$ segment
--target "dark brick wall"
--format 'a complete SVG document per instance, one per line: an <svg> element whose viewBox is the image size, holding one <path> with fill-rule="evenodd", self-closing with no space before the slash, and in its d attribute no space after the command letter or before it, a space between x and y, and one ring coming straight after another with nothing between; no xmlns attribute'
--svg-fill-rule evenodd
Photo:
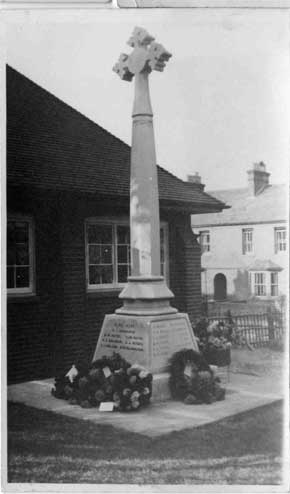
<svg viewBox="0 0 290 494"><path fill-rule="evenodd" d="M45 377L53 371L55 341L57 336L59 322L57 305L61 302L59 289L61 285L59 255L58 220L58 212L56 206L55 198L46 194L44 198L36 195L32 198L31 194L24 190L7 190L7 211L13 213L20 213L32 216L34 221L35 249L36 296L14 297L9 297L7 305L7 347L8 381L16 381L31 378Z"/></svg>
<svg viewBox="0 0 290 494"><path fill-rule="evenodd" d="M18 194L10 192L8 196L8 210L33 215L35 220L36 254L36 297L27 297L21 300L9 300L7 313L8 331L8 355L9 381L15 381L52 376L59 370L79 361L91 361L105 314L114 312L121 304L117 291L106 293L87 293L85 275L85 248L84 225L86 218L100 216L128 216L128 207L122 204L115 205L115 201L96 201L64 194L52 195L45 193L45 199L29 192ZM161 218L169 224L169 256L170 286L175 296L172 305L183 311L188 312L192 320L200 311L200 254L199 247L192 234L189 215L176 214L163 212Z"/></svg>
<svg viewBox="0 0 290 494"><path fill-rule="evenodd" d="M172 303L180 311L187 312L191 321L200 316L201 306L201 256L200 247L194 235L190 226L190 215L173 215L169 224L170 275L170 285L175 297Z"/></svg>

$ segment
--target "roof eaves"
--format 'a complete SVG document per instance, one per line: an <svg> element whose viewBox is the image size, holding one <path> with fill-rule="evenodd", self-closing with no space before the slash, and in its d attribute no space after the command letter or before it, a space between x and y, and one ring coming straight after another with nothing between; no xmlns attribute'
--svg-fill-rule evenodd
<svg viewBox="0 0 290 494"><path fill-rule="evenodd" d="M231 221L225 222L218 222L212 223L214 222L200 223L195 223L191 226L197 227L195 228L202 227L214 227L235 226L252 225L271 224L275 224L286 223L287 221L285 218L283 219L277 219L260 221L256 220L252 221L238 221L240 222L235 221L229 222ZM197 213L200 214L204 214L202 213Z"/></svg>
<svg viewBox="0 0 290 494"><path fill-rule="evenodd" d="M209 211L212 212L218 212L224 209L226 209L232 207L227 205L222 201L221 201L208 193L204 192L203 187L205 187L201 184L195 184L191 182L185 181L184 181L167 170L161 166L157 165L162 171L171 177L172 177L182 185L188 188L191 188L196 191L198 190L202 195L204 197L208 197L209 201L208 205L212 204L214 201L215 203L216 204L211 207L216 211ZM199 186L202 185L202 187Z"/></svg>

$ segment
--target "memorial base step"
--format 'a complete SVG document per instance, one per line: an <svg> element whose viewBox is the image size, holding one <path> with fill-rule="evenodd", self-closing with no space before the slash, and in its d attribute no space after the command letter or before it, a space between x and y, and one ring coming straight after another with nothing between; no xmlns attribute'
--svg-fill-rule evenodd
<svg viewBox="0 0 290 494"><path fill-rule="evenodd" d="M165 372L156 374L153 375L152 392L152 396L151 401L154 402L161 402L171 400L171 395L169 387L169 373Z"/></svg>

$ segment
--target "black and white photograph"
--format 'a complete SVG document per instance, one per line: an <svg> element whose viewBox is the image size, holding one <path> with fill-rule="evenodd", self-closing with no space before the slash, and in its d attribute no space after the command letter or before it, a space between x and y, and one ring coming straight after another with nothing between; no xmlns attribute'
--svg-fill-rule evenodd
<svg viewBox="0 0 290 494"><path fill-rule="evenodd" d="M288 9L163 9L31 10L18 8L2 12L4 47L1 59L2 147L2 483L5 492L37 491L154 492L287 492L289 487L288 362L289 218L290 25Z"/></svg>

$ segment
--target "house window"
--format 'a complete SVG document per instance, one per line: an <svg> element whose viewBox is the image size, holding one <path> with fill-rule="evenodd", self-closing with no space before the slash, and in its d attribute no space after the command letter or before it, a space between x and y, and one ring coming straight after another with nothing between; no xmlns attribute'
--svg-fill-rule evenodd
<svg viewBox="0 0 290 494"><path fill-rule="evenodd" d="M274 297L278 296L279 292L278 279L278 271L267 271L262 272L254 272L250 273L250 280L252 289L252 293L256 296L268 296Z"/></svg>
<svg viewBox="0 0 290 494"><path fill-rule="evenodd" d="M253 253L253 229L249 229L251 228L247 229L243 229L242 232L242 244L243 254Z"/></svg>
<svg viewBox="0 0 290 494"><path fill-rule="evenodd" d="M101 220L90 219L86 223L86 265L87 285L88 289L107 288L122 286L127 282L127 278L130 274L130 231L128 223L119 221L102 222ZM167 268L168 264L167 257L167 232L165 224L160 227L160 240L161 274L167 278Z"/></svg>
<svg viewBox="0 0 290 494"><path fill-rule="evenodd" d="M19 218L9 218L7 221L7 290L8 294L13 294L32 293L34 283L33 276L33 238L32 221L29 219Z"/></svg>
<svg viewBox="0 0 290 494"><path fill-rule="evenodd" d="M259 296L265 296L266 294L266 286L265 273L261 272L255 272L254 275L254 295Z"/></svg>
<svg viewBox="0 0 290 494"><path fill-rule="evenodd" d="M201 253L210 252L210 232L208 231L200 231L200 237Z"/></svg>
<svg viewBox="0 0 290 494"><path fill-rule="evenodd" d="M278 272L271 272L270 275L270 290L271 296L278 296Z"/></svg>
<svg viewBox="0 0 290 494"><path fill-rule="evenodd" d="M275 240L275 253L286 251L286 228L284 227L274 228Z"/></svg>

